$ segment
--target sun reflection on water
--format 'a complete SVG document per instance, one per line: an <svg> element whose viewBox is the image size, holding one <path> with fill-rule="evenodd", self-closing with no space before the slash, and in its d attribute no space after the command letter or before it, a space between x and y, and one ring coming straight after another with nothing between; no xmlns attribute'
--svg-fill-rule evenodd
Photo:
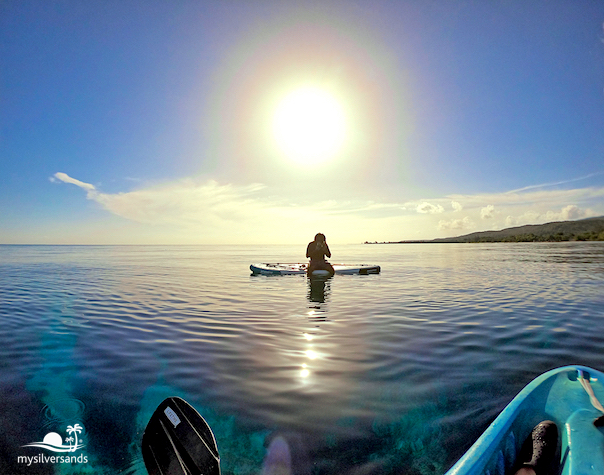
<svg viewBox="0 0 604 475"><path fill-rule="evenodd" d="M308 383L308 379L311 374L310 365L310 361L316 361L319 355L315 350L312 343L315 339L315 335L305 332L304 331L303 336L304 340L306 340L306 348L303 352L303 356L308 360L306 362L302 363L301 368L299 375L303 379Z"/></svg>

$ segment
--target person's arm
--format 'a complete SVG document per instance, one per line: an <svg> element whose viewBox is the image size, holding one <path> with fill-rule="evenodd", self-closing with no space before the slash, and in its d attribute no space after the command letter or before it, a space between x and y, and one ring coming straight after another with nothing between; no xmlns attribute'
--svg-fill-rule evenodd
<svg viewBox="0 0 604 475"><path fill-rule="evenodd" d="M329 248L326 242L325 244L325 253L328 258L331 258L331 253Z"/></svg>
<svg viewBox="0 0 604 475"><path fill-rule="evenodd" d="M310 255L310 251L312 243L312 242L308 244L306 252L306 257L308 258L312 257Z"/></svg>

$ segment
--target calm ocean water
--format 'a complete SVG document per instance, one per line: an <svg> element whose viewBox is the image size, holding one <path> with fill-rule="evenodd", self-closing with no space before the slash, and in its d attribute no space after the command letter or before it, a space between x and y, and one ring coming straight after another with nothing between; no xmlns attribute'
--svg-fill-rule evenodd
<svg viewBox="0 0 604 475"><path fill-rule="evenodd" d="M333 262L380 264L381 275L339 276L315 284L303 276L251 276L248 267L253 262L294 262L303 260L305 245L264 247L212 246L183 247L135 246L0 246L0 474L60 473L146 474L140 452L141 435L151 414L164 397L175 395L185 398L206 418L217 437L223 474L258 474L270 439L282 434L291 445L295 474L440 474L447 470L522 387L539 374L554 367L578 363L604 370L604 243L515 244L332 245ZM26 464L19 457L53 453L24 445L40 441L51 431L67 438L66 427L77 423L83 428L79 436L87 462Z"/></svg>

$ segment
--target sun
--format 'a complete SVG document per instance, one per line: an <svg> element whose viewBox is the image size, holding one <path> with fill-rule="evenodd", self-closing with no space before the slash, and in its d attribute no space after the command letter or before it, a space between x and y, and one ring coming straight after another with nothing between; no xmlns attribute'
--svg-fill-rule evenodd
<svg viewBox="0 0 604 475"><path fill-rule="evenodd" d="M323 89L315 87L304 87L293 91L288 94L278 103L273 118L272 129L273 137L280 151L293 161L303 165L314 165L334 158L342 149L345 142L347 128L345 112L339 101L330 93Z"/></svg>

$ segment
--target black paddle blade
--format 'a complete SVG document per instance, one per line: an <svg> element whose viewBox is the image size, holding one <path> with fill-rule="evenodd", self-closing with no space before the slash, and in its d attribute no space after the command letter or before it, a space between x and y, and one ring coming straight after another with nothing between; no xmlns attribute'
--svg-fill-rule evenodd
<svg viewBox="0 0 604 475"><path fill-rule="evenodd" d="M214 436L209 426L199 413L183 399L175 397L170 397L161 403L152 416L144 432L142 442L142 452L145 465L149 475L220 475L219 454Z"/></svg>

